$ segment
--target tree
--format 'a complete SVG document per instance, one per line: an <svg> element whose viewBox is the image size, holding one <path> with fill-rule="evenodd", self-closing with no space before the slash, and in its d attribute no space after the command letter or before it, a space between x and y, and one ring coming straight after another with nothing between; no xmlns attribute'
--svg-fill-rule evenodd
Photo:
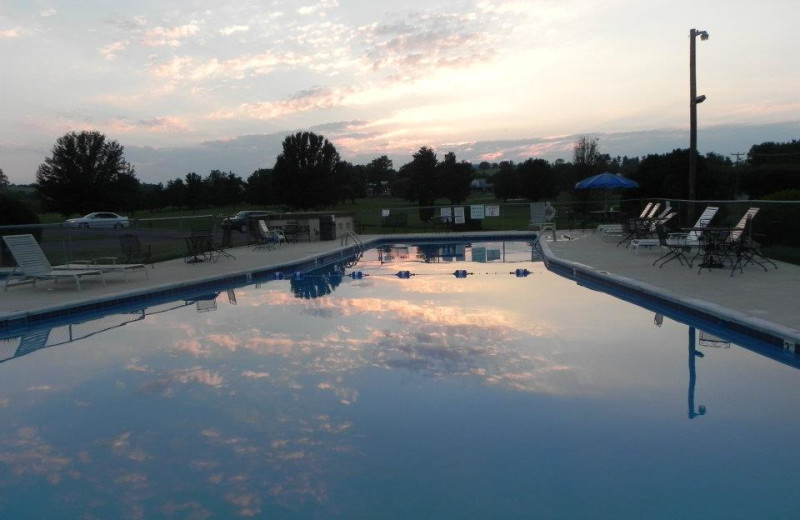
<svg viewBox="0 0 800 520"><path fill-rule="evenodd" d="M466 200L470 193L470 184L472 180L472 168L471 164L462 161L461 163L456 162L456 155L452 152L445 154L444 161L437 165L437 181L440 188L436 191L443 196L448 198L452 204L459 204Z"/></svg>
<svg viewBox="0 0 800 520"><path fill-rule="evenodd" d="M33 225L41 223L37 213L22 201L7 194L3 191L0 195L0 226L27 225ZM19 229L13 229L0 230L0 235L11 235L21 233L31 233L35 236L37 240L41 240L42 232L42 228L37 228L21 230ZM14 261L4 242L0 238L0 249L2 249L2 254L0 254L0 266L13 265Z"/></svg>
<svg viewBox="0 0 800 520"><path fill-rule="evenodd" d="M285 138L283 142L283 151L277 158L273 172L274 180L274 187L278 200L292 209L302 209L317 208L334 205L337 201L337 191L335 182L337 165L340 160L339 154L331 143L322 136L311 132L299 132Z"/></svg>
<svg viewBox="0 0 800 520"><path fill-rule="evenodd" d="M258 169L249 176L246 182L244 197L247 202L252 204L265 206L271 204L275 204L277 201L273 187L273 169Z"/></svg>
<svg viewBox="0 0 800 520"><path fill-rule="evenodd" d="M517 168L519 176L519 181L522 195L530 200L534 201L553 196L557 194L556 189L555 179L552 168L549 162L543 159L533 159L531 158L520 164Z"/></svg>
<svg viewBox="0 0 800 520"><path fill-rule="evenodd" d="M240 178L231 172L225 173L219 170L212 170L207 177L203 180L205 199L208 205L215 206L227 206L236 204L242 200L243 182Z"/></svg>
<svg viewBox="0 0 800 520"><path fill-rule="evenodd" d="M402 184L403 191L399 195L407 201L416 201L420 207L420 217L424 222L433 217L435 201L439 194L437 191L439 187L436 178L436 167L438 163L435 152L431 149L426 147L421 147L412 157L412 161L402 166L399 172L401 176L405 177L409 180Z"/></svg>
<svg viewBox="0 0 800 520"><path fill-rule="evenodd" d="M752 146L748 154L748 158L742 181L742 189L753 198L758 198L787 189L800 189L800 140L792 140L791 142L783 143L768 142Z"/></svg>
<svg viewBox="0 0 800 520"><path fill-rule="evenodd" d="M502 161L499 165L499 171L491 178L494 185L494 193L496 197L505 201L512 198L516 198L520 196L521 192L518 174L513 161Z"/></svg>
<svg viewBox="0 0 800 520"><path fill-rule="evenodd" d="M596 164L599 153L598 150L598 137L587 139L585 136L581 136L575 143L573 147L573 163L575 166L588 167L592 167Z"/></svg>
<svg viewBox="0 0 800 520"><path fill-rule="evenodd" d="M164 193L164 202L168 205L176 207L180 210L186 204L186 186L183 180L177 177L176 179L168 181Z"/></svg>
<svg viewBox="0 0 800 520"><path fill-rule="evenodd" d="M393 162L385 155L384 155L374 159L368 164L365 167L368 183L377 185L383 182L391 182L394 178L397 172L393 168Z"/></svg>
<svg viewBox="0 0 800 520"><path fill-rule="evenodd" d="M203 181L200 175L194 172L191 172L185 175L185 204L191 208L197 208L205 203L205 193Z"/></svg>
<svg viewBox="0 0 800 520"><path fill-rule="evenodd" d="M336 171L336 181L338 188L340 202L350 199L351 203L355 203L355 199L367 196L367 180L366 167L362 165L354 165L346 161L340 161L337 166Z"/></svg>
<svg viewBox="0 0 800 520"><path fill-rule="evenodd" d="M0 169L0 189L7 188L10 184L8 178L1 168Z"/></svg>
<svg viewBox="0 0 800 520"><path fill-rule="evenodd" d="M48 209L67 215L77 212L86 213L103 209L117 208L139 187L133 167L124 160L124 149L116 140L107 141L106 136L96 131L70 132L59 138L53 148L51 157L45 159L44 163L39 166L36 176L37 180L37 194Z"/></svg>
<svg viewBox="0 0 800 520"><path fill-rule="evenodd" d="M142 183L139 189L140 197L140 201L137 207L143 209L151 211L157 210L167 205L165 195L166 193L164 187L161 183L157 184L146 183Z"/></svg>

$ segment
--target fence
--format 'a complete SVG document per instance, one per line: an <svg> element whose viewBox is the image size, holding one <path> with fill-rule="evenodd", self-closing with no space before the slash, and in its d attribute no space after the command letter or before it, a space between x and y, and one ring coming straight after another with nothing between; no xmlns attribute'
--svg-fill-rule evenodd
<svg viewBox="0 0 800 520"><path fill-rule="evenodd" d="M759 207L760 211L752 224L754 238L761 243L765 254L773 258L800 264L800 201L707 201L626 199L613 202L614 208L607 208L603 202L552 202L557 210L556 225L558 230L591 229L604 222L622 222L629 217L638 215L647 202L660 202L663 206L668 204L679 213L669 224L674 229L691 227L706 206L713 205L720 208L713 225L734 225L749 207ZM151 248L153 262L182 257L187 253L184 238L194 230L211 230L215 243L235 247L245 245L253 241L248 231L231 230L229 238L221 227L222 217L212 215L131 220L131 227L119 230L67 228L59 225L0 226L0 235L34 233L52 264L56 264L107 256L122 257L119 236L128 233L137 234L142 244ZM530 207L528 201L484 204L437 206L389 206L379 209L347 212L355 214L355 229L359 234L425 233L475 230L498 231L529 229ZM7 251L0 247L0 265L7 266L14 264Z"/></svg>

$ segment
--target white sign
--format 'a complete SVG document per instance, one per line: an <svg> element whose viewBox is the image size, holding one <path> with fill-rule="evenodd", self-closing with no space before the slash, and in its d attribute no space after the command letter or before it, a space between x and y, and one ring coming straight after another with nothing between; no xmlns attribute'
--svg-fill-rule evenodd
<svg viewBox="0 0 800 520"><path fill-rule="evenodd" d="M470 214L472 219L483 219L485 214L484 209L484 205L470 205Z"/></svg>
<svg viewBox="0 0 800 520"><path fill-rule="evenodd" d="M440 216L443 217L448 217L448 218L452 216L452 212L451 208L447 207L444 207L440 208Z"/></svg>
<svg viewBox="0 0 800 520"><path fill-rule="evenodd" d="M500 215L500 206L498 205L489 205L485 206L485 215L488 217L499 217Z"/></svg>
<svg viewBox="0 0 800 520"><path fill-rule="evenodd" d="M464 224L465 222L465 208L463 207L455 207L454 210L454 218L455 216L454 223L457 224Z"/></svg>
<svg viewBox="0 0 800 520"><path fill-rule="evenodd" d="M390 210L388 209L382 209L382 217L388 217L390 214Z"/></svg>

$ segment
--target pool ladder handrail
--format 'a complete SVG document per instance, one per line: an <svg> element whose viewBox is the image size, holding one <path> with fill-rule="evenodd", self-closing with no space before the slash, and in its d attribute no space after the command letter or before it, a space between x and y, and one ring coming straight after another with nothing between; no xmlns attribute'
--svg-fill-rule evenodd
<svg viewBox="0 0 800 520"><path fill-rule="evenodd" d="M354 243L358 246L359 253L363 253L364 249L363 243L358 236L354 231L347 231L342 237L340 243L341 246L344 246L348 244L349 239L352 239Z"/></svg>
<svg viewBox="0 0 800 520"><path fill-rule="evenodd" d="M360 260L364 252L364 248L363 244L360 239L356 233L352 231L348 231L341 239L340 245L345 246L351 238L357 246L358 250L354 257L348 261L345 265L347 267L352 267L357 264Z"/></svg>

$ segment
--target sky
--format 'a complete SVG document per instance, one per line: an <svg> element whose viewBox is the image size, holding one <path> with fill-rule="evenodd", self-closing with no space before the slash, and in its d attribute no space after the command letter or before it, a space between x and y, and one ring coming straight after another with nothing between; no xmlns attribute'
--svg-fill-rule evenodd
<svg viewBox="0 0 800 520"><path fill-rule="evenodd" d="M528 0L403 0L269 0L265 1L149 0L0 0L0 167L13 183L29 183L59 137L71 131L97 130L120 143L142 182L164 182L193 171L204 175L216 168L245 178L257 168L273 166L285 135L305 129L328 137L344 159L360 164L386 153L399 168L422 146L433 147L440 156L454 150L459 160L480 161L571 158L572 143L581 135L598 137L602 154L637 156L688 147L689 29L708 30L708 41L697 40L697 86L708 99L698 107L698 151L725 154L747 152L754 143L800 139L799 1L793 0Z"/></svg>

